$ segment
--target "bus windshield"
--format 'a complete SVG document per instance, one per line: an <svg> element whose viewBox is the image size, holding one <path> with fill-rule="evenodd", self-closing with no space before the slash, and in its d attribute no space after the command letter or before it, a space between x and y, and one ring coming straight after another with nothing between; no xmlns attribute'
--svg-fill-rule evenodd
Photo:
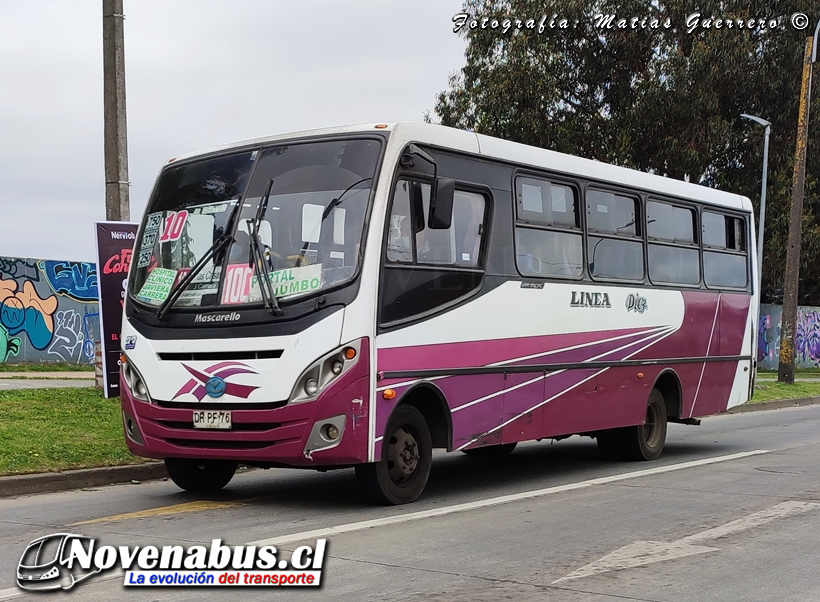
<svg viewBox="0 0 820 602"><path fill-rule="evenodd" d="M372 138L287 144L171 166L162 172L146 212L145 222L135 246L136 264L129 292L139 302L159 308L189 271L217 245L217 250L175 300L173 307L233 306L262 303L259 276L266 274L275 297L280 301L312 294L351 280L356 273L361 252L363 226L380 150L380 142ZM228 246L218 243L226 234L233 238ZM261 258L262 265L255 265L254 256Z"/></svg>

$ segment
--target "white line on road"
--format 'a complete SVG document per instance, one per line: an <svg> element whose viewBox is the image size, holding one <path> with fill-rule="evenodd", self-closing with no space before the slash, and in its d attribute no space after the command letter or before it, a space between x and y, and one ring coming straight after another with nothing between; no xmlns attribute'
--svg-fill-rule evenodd
<svg viewBox="0 0 820 602"><path fill-rule="evenodd" d="M434 509L335 526L254 541L247 544L258 546L271 545L278 546L299 541L321 538L373 528L404 523L412 521L494 506L527 499L621 481L734 460L766 453L771 450L755 450L740 453L675 464L592 479L580 482L496 497Z"/></svg>
<svg viewBox="0 0 820 602"><path fill-rule="evenodd" d="M702 542L723 537L764 525L774 520L795 514L799 514L820 508L820 504L808 502L787 501L718 527L706 530L670 543L651 541L637 541L621 548L553 582L555 584L612 571L643 566L655 563L719 550L719 548L696 545Z"/></svg>

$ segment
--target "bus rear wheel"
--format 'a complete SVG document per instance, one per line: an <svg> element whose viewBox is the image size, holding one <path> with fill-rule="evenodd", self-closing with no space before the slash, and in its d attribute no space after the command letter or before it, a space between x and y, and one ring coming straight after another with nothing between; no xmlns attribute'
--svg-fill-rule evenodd
<svg viewBox="0 0 820 602"><path fill-rule="evenodd" d="M406 504L415 501L421 494L428 480L432 462L432 442L429 426L421 413L414 406L402 405L395 409L388 422L382 442L382 458L380 462L356 465L357 478L365 495L373 502L388 505Z"/></svg>
<svg viewBox="0 0 820 602"><path fill-rule="evenodd" d="M461 450L463 453L471 457L492 458L500 458L505 457L512 453L518 444L514 442L513 443L501 444Z"/></svg>
<svg viewBox="0 0 820 602"><path fill-rule="evenodd" d="M608 459L641 461L654 460L660 456L664 448L667 430L667 414L665 402L663 395L658 389L653 388L649 396L644 424L634 426L608 430L599 432L596 438L600 452Z"/></svg>
<svg viewBox="0 0 820 602"><path fill-rule="evenodd" d="M177 486L187 491L196 492L212 492L220 490L228 484L235 474L238 463L234 461L218 460L205 460L174 458L166 458L165 465L170 477Z"/></svg>

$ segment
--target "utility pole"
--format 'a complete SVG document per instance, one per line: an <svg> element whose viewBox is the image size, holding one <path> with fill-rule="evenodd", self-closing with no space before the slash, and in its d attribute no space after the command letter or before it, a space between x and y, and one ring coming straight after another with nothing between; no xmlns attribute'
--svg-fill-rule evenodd
<svg viewBox="0 0 820 602"><path fill-rule="evenodd" d="M782 318L781 325L781 338L779 354L778 381L790 384L794 384L795 354L795 343L794 338L797 315L803 203L805 178L812 71L812 65L817 53L813 51L813 44L818 36L816 30L814 38L807 38L804 56L798 123L791 212L789 223Z"/></svg>
<svg viewBox="0 0 820 602"><path fill-rule="evenodd" d="M103 0L104 120L105 195L106 201L106 221L128 221L130 216L126 112L124 51L123 0Z"/></svg>

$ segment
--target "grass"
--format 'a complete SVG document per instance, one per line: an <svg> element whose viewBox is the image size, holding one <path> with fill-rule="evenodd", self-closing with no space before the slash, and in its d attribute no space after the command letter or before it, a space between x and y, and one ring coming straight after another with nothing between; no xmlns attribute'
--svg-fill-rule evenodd
<svg viewBox="0 0 820 602"><path fill-rule="evenodd" d="M777 382L774 380L758 380L750 403L788 399L796 399L810 397L820 397L820 382L802 382L798 381L791 385Z"/></svg>
<svg viewBox="0 0 820 602"><path fill-rule="evenodd" d="M0 476L5 475L57 471L70 469L131 464L148 461L132 455L126 447L122 430L121 410L118 399L105 399L100 391L91 388L37 389L0 391Z"/></svg>
<svg viewBox="0 0 820 602"><path fill-rule="evenodd" d="M0 476L6 475L57 471L71 469L132 464L148 461L131 454L126 447L122 430L120 405L117 399L105 399L100 391L90 388L36 389L0 391ZM820 396L820 382L796 382L793 386L769 381L757 384L751 403Z"/></svg>
<svg viewBox="0 0 820 602"><path fill-rule="evenodd" d="M84 364L50 363L0 363L0 373L7 372L94 372L94 365Z"/></svg>
<svg viewBox="0 0 820 602"><path fill-rule="evenodd" d="M810 368L795 368L795 374L800 375L804 375L808 376L815 375L820 376L820 367L814 367ZM772 377L776 378L778 371L776 370L768 370L758 369L758 375L766 377Z"/></svg>

